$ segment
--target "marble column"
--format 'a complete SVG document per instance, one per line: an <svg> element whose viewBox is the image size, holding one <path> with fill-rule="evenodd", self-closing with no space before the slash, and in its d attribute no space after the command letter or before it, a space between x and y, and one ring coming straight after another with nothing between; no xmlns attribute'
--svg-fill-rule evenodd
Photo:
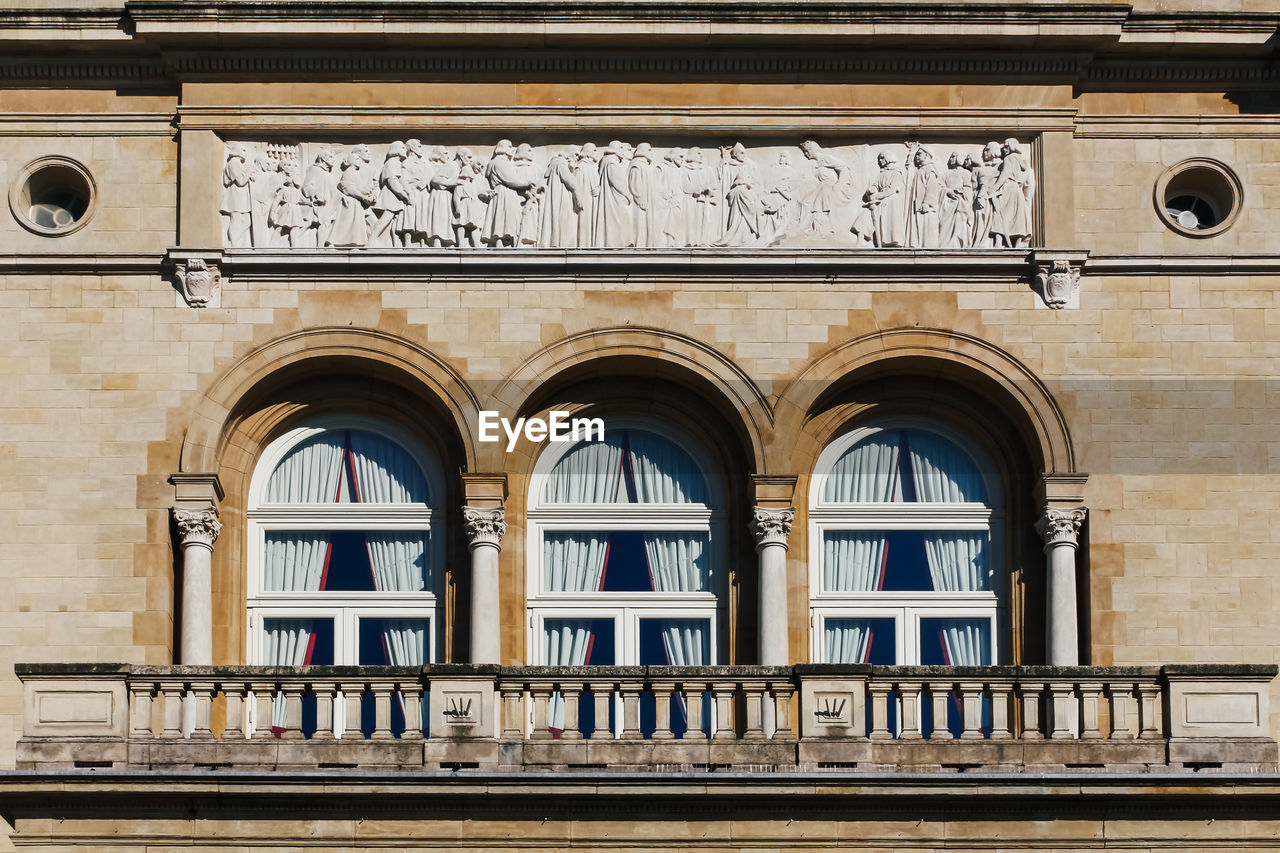
<svg viewBox="0 0 1280 853"><path fill-rule="evenodd" d="M217 508L192 510L179 508L173 509L173 519L179 533L183 556L182 598L180 650L180 662L185 665L212 665L212 608L211 561L213 546L221 530Z"/></svg>
<svg viewBox="0 0 1280 853"><path fill-rule="evenodd" d="M1046 641L1047 663L1060 666L1079 665L1077 600L1076 589L1076 554L1081 526L1086 517L1085 508L1058 508L1050 506L1045 508L1043 516L1036 524L1037 531L1044 540L1047 566L1046 595Z"/></svg>
<svg viewBox="0 0 1280 853"><path fill-rule="evenodd" d="M788 623L786 566L787 540L794 518L794 507L774 509L756 506L750 528L755 541L759 567L759 663L763 665L788 665Z"/></svg>
<svg viewBox="0 0 1280 853"><path fill-rule="evenodd" d="M500 541L506 530L504 508L481 508L465 506L463 512L465 531L471 555L471 663L500 664L501 620L500 616L498 560L501 548Z"/></svg>

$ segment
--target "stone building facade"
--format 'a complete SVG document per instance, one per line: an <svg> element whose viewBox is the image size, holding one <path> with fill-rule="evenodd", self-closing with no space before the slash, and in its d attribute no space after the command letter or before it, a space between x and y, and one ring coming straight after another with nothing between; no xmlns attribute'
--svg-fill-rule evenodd
<svg viewBox="0 0 1280 853"><path fill-rule="evenodd" d="M818 3L612 4L128 0L112 6L12 2L0 11L0 296L6 393L0 401L0 576L0 809L16 849L636 849L1273 848L1280 632L1280 423L1280 303L1280 16L1263 3ZM603 425L604 439L506 433L494 418L552 420L555 413Z"/></svg>

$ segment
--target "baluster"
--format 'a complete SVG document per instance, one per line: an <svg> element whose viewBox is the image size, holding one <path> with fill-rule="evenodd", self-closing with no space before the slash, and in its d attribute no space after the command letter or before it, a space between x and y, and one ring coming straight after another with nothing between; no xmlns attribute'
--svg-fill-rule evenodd
<svg viewBox="0 0 1280 853"><path fill-rule="evenodd" d="M222 739L229 740L243 740L247 738L248 728L248 690L245 682L235 681L222 684L222 691L226 699L226 726L222 735Z"/></svg>
<svg viewBox="0 0 1280 853"><path fill-rule="evenodd" d="M190 737L194 739L213 739L211 724L212 701L216 693L214 683L207 681L191 682L189 700L193 705L193 725Z"/></svg>
<svg viewBox="0 0 1280 853"><path fill-rule="evenodd" d="M580 718L579 711L582 683L573 683L565 684L561 683L560 687L564 700L564 724L562 739L567 740L578 740L583 738L580 728Z"/></svg>
<svg viewBox="0 0 1280 853"><path fill-rule="evenodd" d="M796 734L792 726L791 699L795 691L794 685L789 682L773 683L771 691L775 709L776 729L772 739L779 740L796 740Z"/></svg>
<svg viewBox="0 0 1280 853"><path fill-rule="evenodd" d="M763 726L763 703L765 695L765 687L762 683L745 682L740 685L745 696L746 726L743 737L747 740L758 740L766 738Z"/></svg>
<svg viewBox="0 0 1280 853"><path fill-rule="evenodd" d="M164 717L163 728L161 738L182 738L182 713L184 686L181 681L165 680L160 685L164 698Z"/></svg>
<svg viewBox="0 0 1280 853"><path fill-rule="evenodd" d="M893 734L888 727L888 703L892 686L890 682L876 681L869 681L867 687L871 699L872 713L872 730L869 736L871 740L887 740L893 738Z"/></svg>
<svg viewBox="0 0 1280 853"><path fill-rule="evenodd" d="M252 682L253 699L255 712L253 721L253 739L268 739L274 736L272 729L274 722L273 718L275 693L275 685L270 682Z"/></svg>
<svg viewBox="0 0 1280 853"><path fill-rule="evenodd" d="M423 723L422 714L423 686L420 681L414 681L400 682L399 687L405 721L405 728L401 736L403 740L423 739Z"/></svg>
<svg viewBox="0 0 1280 853"><path fill-rule="evenodd" d="M651 685L655 702L655 729L651 737L656 740L670 740L675 738L671 727L672 707L672 684L659 682Z"/></svg>
<svg viewBox="0 0 1280 853"><path fill-rule="evenodd" d="M642 739L642 733L639 727L639 718L640 698L643 685L636 682L620 682L617 687L623 703L622 718L622 739Z"/></svg>
<svg viewBox="0 0 1280 853"><path fill-rule="evenodd" d="M952 685L946 682L931 682L927 685L932 707L932 729L929 735L930 740L950 740L954 739L948 725L948 707L949 695Z"/></svg>
<svg viewBox="0 0 1280 853"><path fill-rule="evenodd" d="M897 682L897 693L900 698L901 717L900 726L900 739L907 740L918 740L923 738L922 720L920 710L921 692L923 688L923 682Z"/></svg>
<svg viewBox="0 0 1280 853"><path fill-rule="evenodd" d="M1041 695L1043 690L1043 684L1038 682L1027 683L1019 681L1017 688L1022 703L1022 739L1029 740L1037 740L1044 739L1042 727Z"/></svg>
<svg viewBox="0 0 1280 853"><path fill-rule="evenodd" d="M363 719L363 699L367 685L363 682L348 682L340 685L343 698L342 728L335 731L335 735L344 739L362 740L365 736L362 729Z"/></svg>
<svg viewBox="0 0 1280 853"><path fill-rule="evenodd" d="M593 682L590 686L592 699L594 707L595 727L590 739L607 740L613 738L613 730L610 724L610 708L613 697L612 684L607 682Z"/></svg>
<svg viewBox="0 0 1280 853"><path fill-rule="evenodd" d="M553 705L558 692L551 685L531 684L529 688L529 694L533 712L532 729L530 738L534 740L545 740L553 737L550 727L552 722L551 715Z"/></svg>
<svg viewBox="0 0 1280 853"><path fill-rule="evenodd" d="M131 701L131 726L130 735L131 739L144 739L153 737L152 726L153 695L156 687L152 681L130 681L129 686Z"/></svg>
<svg viewBox="0 0 1280 853"><path fill-rule="evenodd" d="M523 740L525 731L524 690L522 684L501 684L499 690L502 703L503 715L502 739L507 740Z"/></svg>
<svg viewBox="0 0 1280 853"><path fill-rule="evenodd" d="M1161 692L1159 684L1149 683L1140 683L1138 687L1140 710L1140 739L1158 739L1163 737L1164 726L1161 705Z"/></svg>
<svg viewBox="0 0 1280 853"><path fill-rule="evenodd" d="M704 693L702 684L696 682L691 684L685 683L680 684L681 694L685 700L687 728L683 736L685 740L707 740L707 733L703 730L704 724L703 716L704 704Z"/></svg>
<svg viewBox="0 0 1280 853"><path fill-rule="evenodd" d="M304 734L302 730L302 710L303 696L306 690L306 683L291 680L281 682L280 689L284 697L285 714L284 721L284 729L280 739L289 740L304 739Z"/></svg>
<svg viewBox="0 0 1280 853"><path fill-rule="evenodd" d="M1082 717L1080 738L1085 739L1100 739L1102 735L1099 726L1099 707L1102 684L1098 682L1081 682L1079 686L1081 698L1081 711Z"/></svg>
<svg viewBox="0 0 1280 853"><path fill-rule="evenodd" d="M734 684L730 682L712 682L709 686L712 692L712 698L714 718L714 730L712 740L728 740L737 739L733 721L733 705L735 690Z"/></svg>
<svg viewBox="0 0 1280 853"><path fill-rule="evenodd" d="M395 739L390 727L390 717L391 695L393 691L393 684L385 681L373 681L370 685L374 698L375 716L375 724L370 740L384 740Z"/></svg>
<svg viewBox="0 0 1280 853"><path fill-rule="evenodd" d="M982 720L983 690L985 685L981 682L962 681L957 686L961 703L963 724L961 739L983 739L983 734L981 730Z"/></svg>
<svg viewBox="0 0 1280 853"><path fill-rule="evenodd" d="M337 684L332 682L312 682L312 690L316 698L316 729L311 738L318 740L330 740L335 738L335 710L337 706L336 695Z"/></svg>
<svg viewBox="0 0 1280 853"><path fill-rule="evenodd" d="M1077 730L1076 719L1076 705L1073 684L1055 681L1049 683L1052 723L1050 739L1073 739Z"/></svg>
<svg viewBox="0 0 1280 853"><path fill-rule="evenodd" d="M1110 711L1111 723L1110 738L1118 740L1133 739L1137 737L1137 706L1134 695L1134 685L1126 682L1107 685L1107 693L1110 703Z"/></svg>
<svg viewBox="0 0 1280 853"><path fill-rule="evenodd" d="M995 682L990 685L992 713L992 729L989 737L994 740L1012 739L1012 722L1011 713L1013 706L1011 698L1013 688L1010 682Z"/></svg>

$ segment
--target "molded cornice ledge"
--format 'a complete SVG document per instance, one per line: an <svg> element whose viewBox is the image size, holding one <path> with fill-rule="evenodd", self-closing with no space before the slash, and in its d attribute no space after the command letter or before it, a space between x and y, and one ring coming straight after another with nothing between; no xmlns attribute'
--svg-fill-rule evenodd
<svg viewBox="0 0 1280 853"><path fill-rule="evenodd" d="M125 6L139 36L167 44L223 38L249 42L257 39L308 36L354 42L403 43L418 35L448 35L478 43L502 34L503 44L582 43L641 38L645 43L731 41L746 35L756 44L773 39L809 43L895 40L954 45L959 27L969 48L982 41L1032 40L1041 49L1048 42L1099 44L1116 43L1131 9L1128 5L1080 2L1006 4L984 0L954 2L879 2L856 4L826 0L717 0L713 2L675 2L671 0L637 0L622 5L611 0L419 0L415 2L388 2L384 0L203 0L131 0Z"/></svg>

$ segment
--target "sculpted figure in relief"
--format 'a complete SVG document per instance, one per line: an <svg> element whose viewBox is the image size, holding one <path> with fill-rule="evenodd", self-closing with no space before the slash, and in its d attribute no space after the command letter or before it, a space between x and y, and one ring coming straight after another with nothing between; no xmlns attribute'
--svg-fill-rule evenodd
<svg viewBox="0 0 1280 853"><path fill-rule="evenodd" d="M276 164L263 154L255 159L254 166L251 172L249 185L251 202L250 211L252 246L269 247L277 244L269 221L269 214L279 183L279 172Z"/></svg>
<svg viewBox="0 0 1280 853"><path fill-rule="evenodd" d="M994 202L993 191L999 172L998 165L1000 149L998 143L992 142L985 146L982 152L982 162L972 167L975 178L974 193L974 228L971 246L977 248L988 248L994 245L992 233Z"/></svg>
<svg viewBox="0 0 1280 853"><path fill-rule="evenodd" d="M329 245L328 241L333 222L337 212L338 203L335 178L333 168L336 159L334 154L329 148L321 148L313 164L307 169L301 188L302 195L311 206L315 214L315 226L314 245L318 247Z"/></svg>
<svg viewBox="0 0 1280 853"><path fill-rule="evenodd" d="M795 185L795 174L790 153L784 150L780 153L761 201L761 239L767 245L776 245L783 241L788 234L799 225L799 210Z"/></svg>
<svg viewBox="0 0 1280 853"><path fill-rule="evenodd" d="M582 208L578 217L578 247L596 247L595 234L597 211L599 206L601 187L599 174L601 155L595 143L588 142L583 144L574 167L574 173L580 187Z"/></svg>
<svg viewBox="0 0 1280 853"><path fill-rule="evenodd" d="M1002 157L994 186L991 192L994 204L990 228L994 246L1011 248L1029 245L1031 230L1031 201L1034 190L1034 176L1015 138L1006 139L1000 151Z"/></svg>
<svg viewBox="0 0 1280 853"><path fill-rule="evenodd" d="M666 244L666 218L669 213L663 195L659 170L653 161L652 147L648 142L642 142L636 148L631 160L628 175L628 188L635 205L635 236L634 245L638 247L658 247Z"/></svg>
<svg viewBox="0 0 1280 853"><path fill-rule="evenodd" d="M371 160L366 146L358 145L343 159L341 176L337 184L338 208L327 243L335 247L362 247L369 242L369 222L367 211L378 199L368 169Z"/></svg>
<svg viewBox="0 0 1280 853"><path fill-rule="evenodd" d="M804 231L811 234L827 235L835 234L831 219L831 213L848 202L849 197L842 185L847 179L849 168L847 164L822 149L816 141L809 140L800 144L801 152L812 165L817 184L808 194L804 201L806 208L806 220L801 224Z"/></svg>
<svg viewBox="0 0 1280 853"><path fill-rule="evenodd" d="M467 148L460 148L456 155L459 171L459 180L453 191L453 221L457 245L473 248L480 246L480 236L486 217L486 205L484 200L488 193L484 176L485 164Z"/></svg>
<svg viewBox="0 0 1280 853"><path fill-rule="evenodd" d="M401 245L396 226L409 200L409 192L403 180L403 164L408 151L405 143L397 141L390 144L379 178L379 191L372 206L376 219L371 228L367 246L381 248Z"/></svg>
<svg viewBox="0 0 1280 853"><path fill-rule="evenodd" d="M939 213L942 189L941 179L931 154L926 148L917 146L913 154L913 164L915 168L912 174L910 197L910 216L907 245L916 248L938 248L940 238L940 222Z"/></svg>
<svg viewBox="0 0 1280 853"><path fill-rule="evenodd" d="M410 139L405 142L406 152L402 169L401 181L407 195L404 207L396 221L395 230L403 246L414 247L425 245L426 208L429 201L429 181L431 168L426 158L426 153L419 139Z"/></svg>
<svg viewBox="0 0 1280 853"><path fill-rule="evenodd" d="M446 247L456 245L453 206L454 190L460 179L460 168L457 159L451 156L444 146L435 146L430 149L430 155L427 163L428 177L426 190L421 196L426 202L422 231L427 245L433 247Z"/></svg>
<svg viewBox="0 0 1280 853"><path fill-rule="evenodd" d="M541 210L545 186L539 179L535 165L532 147L527 144L521 144L517 149L513 158L521 177L529 182L529 188L522 193L524 198L517 247L534 247L538 245L542 217Z"/></svg>
<svg viewBox="0 0 1280 853"><path fill-rule="evenodd" d="M893 153L882 152L877 159L880 170L875 182L869 191L867 199L874 225L875 244L878 248L901 247L906 246L908 202L906 196L905 177Z"/></svg>
<svg viewBox="0 0 1280 853"><path fill-rule="evenodd" d="M268 215L269 224L278 231L290 247L315 247L315 230L313 226L316 220L314 208L302 193L300 171L296 164L288 164L281 162L280 167L285 179L277 191Z"/></svg>
<svg viewBox="0 0 1280 853"><path fill-rule="evenodd" d="M568 150L554 153L549 160L544 176L546 189L543 210L542 236L544 245L554 248L572 248L578 246L578 219L584 207L580 177L574 166L581 152L580 146L571 146Z"/></svg>
<svg viewBox="0 0 1280 853"><path fill-rule="evenodd" d="M601 159L599 168L600 180L600 193L595 232L596 241L599 246L609 248L622 248L634 245L634 236L632 232L632 201L628 186L628 149L621 141L613 140Z"/></svg>
<svg viewBox="0 0 1280 853"><path fill-rule="evenodd" d="M485 223L480 241L490 246L512 248L517 245L520 235L523 194L532 187L532 181L525 170L518 167L514 160L514 147L510 140L498 141L485 172L491 191Z"/></svg>
<svg viewBox="0 0 1280 853"><path fill-rule="evenodd" d="M940 247L946 249L968 248L972 233L973 196L972 187L973 174L962 164L959 152L952 152L948 160L947 169L942 176L942 189L939 206Z"/></svg>
<svg viewBox="0 0 1280 853"><path fill-rule="evenodd" d="M719 231L718 198L717 194L719 179L714 168L705 163L703 150L695 147L688 150L684 160L684 170L685 182L684 189L687 218L687 230L686 241L688 246L706 246Z"/></svg>
<svg viewBox="0 0 1280 853"><path fill-rule="evenodd" d="M727 189L725 200L728 216L724 234L714 245L719 246L741 246L757 242L760 236L760 206L758 194L759 178L756 168L747 158L745 147L738 143L730 149L725 169Z"/></svg>
<svg viewBox="0 0 1280 853"><path fill-rule="evenodd" d="M659 186L663 205L667 212L664 225L664 246L682 247L688 245L688 217L686 206L684 158L686 153L683 148L671 148L657 165Z"/></svg>
<svg viewBox="0 0 1280 853"><path fill-rule="evenodd" d="M227 161L223 171L222 182L224 189L220 208L226 245L234 248L251 247L253 243L251 231L250 214L252 202L249 186L250 174L246 159L247 155L242 146L231 146L228 150Z"/></svg>

